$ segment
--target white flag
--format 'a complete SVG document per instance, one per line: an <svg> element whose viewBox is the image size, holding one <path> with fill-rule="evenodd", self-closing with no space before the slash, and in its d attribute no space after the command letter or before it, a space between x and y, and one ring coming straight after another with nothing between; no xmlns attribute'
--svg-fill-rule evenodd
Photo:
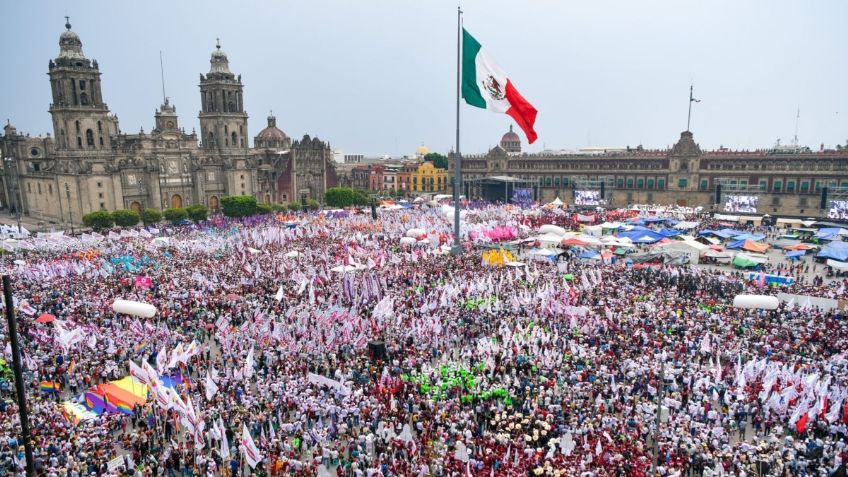
<svg viewBox="0 0 848 477"><path fill-rule="evenodd" d="M207 401L211 401L218 392L219 388L213 380L208 370L205 383L205 390Z"/></svg>
<svg viewBox="0 0 848 477"><path fill-rule="evenodd" d="M146 385L149 384L149 380L147 371L130 360L129 363L129 372L131 376L135 378L140 382Z"/></svg>
<svg viewBox="0 0 848 477"><path fill-rule="evenodd" d="M284 295L284 289L282 285L281 285L278 290L275 296L275 299L279 302L281 301Z"/></svg>
<svg viewBox="0 0 848 477"><path fill-rule="evenodd" d="M263 457L254 442L245 424L243 424L243 429L241 438L241 442L246 460L249 466L253 469L262 461Z"/></svg>
<svg viewBox="0 0 848 477"><path fill-rule="evenodd" d="M230 450L225 428L222 420L219 416L217 423L219 432L221 436L220 454L223 459L226 459L230 457Z"/></svg>
<svg viewBox="0 0 848 477"><path fill-rule="evenodd" d="M253 376L254 372L254 367L255 363L254 358L254 351L252 346L245 361L243 373L244 378L249 379Z"/></svg>

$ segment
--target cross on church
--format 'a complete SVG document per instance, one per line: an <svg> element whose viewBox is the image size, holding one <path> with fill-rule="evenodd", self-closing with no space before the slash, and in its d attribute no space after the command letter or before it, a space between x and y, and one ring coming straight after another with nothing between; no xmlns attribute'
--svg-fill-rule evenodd
<svg viewBox="0 0 848 477"><path fill-rule="evenodd" d="M220 39L218 38L216 38L216 48L220 49Z"/></svg>
<svg viewBox="0 0 848 477"><path fill-rule="evenodd" d="M71 26L69 22L69 16L65 16L66 20L66 24L65 25L68 30L70 30Z"/></svg>

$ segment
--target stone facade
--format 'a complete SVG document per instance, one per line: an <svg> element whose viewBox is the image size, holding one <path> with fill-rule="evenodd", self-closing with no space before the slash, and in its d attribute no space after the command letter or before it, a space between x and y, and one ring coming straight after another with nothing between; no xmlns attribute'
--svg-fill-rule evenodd
<svg viewBox="0 0 848 477"><path fill-rule="evenodd" d="M59 40L60 55L49 62L48 73L52 95L50 109L54 133L45 137L32 137L19 133L13 125L7 124L0 139L3 161L0 200L4 208L50 223L80 223L82 215L92 211L101 210L183 207L193 204L205 204L213 211L218 210L221 197L229 195L254 195L262 202L279 202L291 197L294 192L277 190L282 175L292 176L294 187L309 188L311 197L322 199L326 188L336 184L329 144L308 137L294 144L276 126L274 117L269 117L269 126L255 138L256 147L250 148L241 76L231 73L227 56L218 44L211 55L209 73L200 75L201 110L199 114L200 133L187 133L180 126L175 106L166 98L154 116L154 128L148 133L128 134L120 130L118 118L109 109L102 96L99 64L83 55L81 40L68 23Z"/></svg>
<svg viewBox="0 0 848 477"><path fill-rule="evenodd" d="M463 179L468 180L494 176L512 176L531 181L542 200L549 201L559 196L566 204L572 203L572 191L577 187L598 188L602 181L605 185L606 204L611 207L624 207L634 204L675 204L721 211L721 206L715 203L716 186L721 184L724 194L735 193L759 196L758 213L778 214L792 216L826 216L827 210L820 208L821 191L826 186L831 192L848 190L848 151L828 151L812 152L805 148L746 151L702 151L689 131L684 131L675 145L669 150L645 150L641 148L598 154L519 154L498 146L484 154L462 156ZM452 178L455 157L451 154L449 158L449 170Z"/></svg>

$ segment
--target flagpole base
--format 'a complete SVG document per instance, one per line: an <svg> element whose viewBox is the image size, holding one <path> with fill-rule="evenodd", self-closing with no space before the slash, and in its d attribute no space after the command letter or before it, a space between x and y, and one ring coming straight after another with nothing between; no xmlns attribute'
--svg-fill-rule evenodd
<svg viewBox="0 0 848 477"><path fill-rule="evenodd" d="M450 252L452 256L458 256L462 254L463 250L462 246L460 245L455 245L451 248Z"/></svg>

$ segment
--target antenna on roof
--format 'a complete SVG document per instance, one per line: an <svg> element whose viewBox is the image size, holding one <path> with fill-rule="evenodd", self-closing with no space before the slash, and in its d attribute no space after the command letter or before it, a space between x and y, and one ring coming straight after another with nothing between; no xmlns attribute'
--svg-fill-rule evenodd
<svg viewBox="0 0 848 477"><path fill-rule="evenodd" d="M797 109L796 118L795 129L793 141L793 146L797 147L798 145L798 130L800 115L800 108Z"/></svg>
<svg viewBox="0 0 848 477"><path fill-rule="evenodd" d="M162 87L163 99L163 103L167 103L167 100L165 88L164 74L163 59L162 52L160 49L160 72Z"/></svg>

